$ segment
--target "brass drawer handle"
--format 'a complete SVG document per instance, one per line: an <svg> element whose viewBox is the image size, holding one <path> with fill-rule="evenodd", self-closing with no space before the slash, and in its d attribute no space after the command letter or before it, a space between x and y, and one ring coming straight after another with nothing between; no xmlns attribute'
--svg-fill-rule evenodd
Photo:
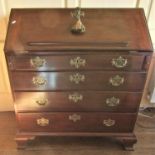
<svg viewBox="0 0 155 155"><path fill-rule="evenodd" d="M75 58L70 60L70 65L73 66L78 69L79 68L82 66L84 67L86 64L86 60L81 58L79 56Z"/></svg>
<svg viewBox="0 0 155 155"><path fill-rule="evenodd" d="M38 56L32 59L30 59L30 64L34 67L39 68L37 67L42 67L46 62L46 60L42 58L41 58Z"/></svg>
<svg viewBox="0 0 155 155"><path fill-rule="evenodd" d="M121 56L117 57L119 58L113 58L112 61L112 65L116 67L117 68L123 68L127 66L128 60L124 58Z"/></svg>
<svg viewBox="0 0 155 155"><path fill-rule="evenodd" d="M75 103L79 102L77 101L82 101L83 99L83 95L82 95L78 93L72 93L74 94L69 94L68 98L69 100L74 102Z"/></svg>
<svg viewBox="0 0 155 155"><path fill-rule="evenodd" d="M81 116L77 114L71 114L73 115L69 115L69 120L74 121L72 122L76 122L80 120L81 120Z"/></svg>
<svg viewBox="0 0 155 155"><path fill-rule="evenodd" d="M48 99L44 98L40 98L35 101L38 105L43 106L47 104L48 103Z"/></svg>
<svg viewBox="0 0 155 155"><path fill-rule="evenodd" d="M109 119L105 120L103 120L103 125L107 126L108 127L114 126L115 124L115 120Z"/></svg>
<svg viewBox="0 0 155 155"><path fill-rule="evenodd" d="M37 125L44 127L44 126L48 126L49 124L49 120L45 118L41 117L43 118L37 119Z"/></svg>
<svg viewBox="0 0 155 155"><path fill-rule="evenodd" d="M119 86L124 83L124 77L122 77L118 75L115 76L110 78L109 81L110 82L112 86Z"/></svg>
<svg viewBox="0 0 155 155"><path fill-rule="evenodd" d="M71 82L75 82L73 83L78 84L81 82L84 82L85 80L85 76L81 74L77 73L74 74L69 76L71 77L69 78Z"/></svg>
<svg viewBox="0 0 155 155"><path fill-rule="evenodd" d="M106 103L109 107L113 107L119 105L120 103L120 99L113 96L114 97L108 98L106 99Z"/></svg>
<svg viewBox="0 0 155 155"><path fill-rule="evenodd" d="M33 84L35 84L37 86L45 85L47 83L46 79L43 78L45 77L39 76L35 76L37 77L33 77L32 80Z"/></svg>

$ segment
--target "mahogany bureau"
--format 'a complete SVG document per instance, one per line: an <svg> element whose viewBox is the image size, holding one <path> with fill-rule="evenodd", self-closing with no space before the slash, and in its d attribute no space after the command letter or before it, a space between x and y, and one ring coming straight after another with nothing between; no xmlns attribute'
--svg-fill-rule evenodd
<svg viewBox="0 0 155 155"><path fill-rule="evenodd" d="M144 14L143 9L83 9L77 8L75 9L12 9L9 21L8 31L4 48L7 61L10 80L12 91L14 98L14 104L18 128L16 139L19 148L25 148L28 141L33 140L37 136L93 136L112 137L121 142L126 150L133 150L133 144L137 141L134 132L134 127L136 120L138 110L142 95L153 49Z"/></svg>

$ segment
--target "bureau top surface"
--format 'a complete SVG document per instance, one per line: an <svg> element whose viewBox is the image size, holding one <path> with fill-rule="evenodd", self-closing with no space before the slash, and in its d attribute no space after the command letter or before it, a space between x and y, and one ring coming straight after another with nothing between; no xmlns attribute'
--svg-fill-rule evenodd
<svg viewBox="0 0 155 155"><path fill-rule="evenodd" d="M141 50L152 51L152 45L145 18L144 13L142 9L82 9L86 15L81 18L83 24L85 25L86 29L85 33L81 34L74 34L70 32L72 25L77 21L71 16L71 12L75 9L12 9L9 22L8 31L5 44L5 52L20 51L28 51L30 50L34 52L36 51L55 50L61 51L62 50L123 50Z"/></svg>

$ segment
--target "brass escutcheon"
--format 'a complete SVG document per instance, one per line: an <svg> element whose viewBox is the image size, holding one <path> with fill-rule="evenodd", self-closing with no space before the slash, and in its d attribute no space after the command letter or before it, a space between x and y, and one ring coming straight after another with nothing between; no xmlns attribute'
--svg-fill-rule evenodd
<svg viewBox="0 0 155 155"><path fill-rule="evenodd" d="M77 103L78 101L82 101L83 99L83 95L82 95L78 93L72 93L74 94L69 94L68 98L69 100L74 102Z"/></svg>
<svg viewBox="0 0 155 155"><path fill-rule="evenodd" d="M76 73L72 75L71 74L69 78L71 82L75 82L73 83L78 84L81 82L84 82L85 80L85 76L78 73Z"/></svg>
<svg viewBox="0 0 155 155"><path fill-rule="evenodd" d="M38 68L43 66L46 62L46 60L42 58L41 58L38 56L32 59L30 59L30 64L34 67Z"/></svg>
<svg viewBox="0 0 155 155"><path fill-rule="evenodd" d="M75 113L76 114L69 115L69 120L74 121L72 122L76 122L80 120L81 120L81 116Z"/></svg>
<svg viewBox="0 0 155 155"><path fill-rule="evenodd" d="M84 16L84 12L81 11L81 8L77 7L74 11L75 12L71 12L71 16L75 18L76 20L71 29L71 32L76 34L80 34L84 33L86 29L81 20L81 16L85 17Z"/></svg>
<svg viewBox="0 0 155 155"><path fill-rule="evenodd" d="M37 119L37 125L44 127L44 126L48 126L49 124L49 120L45 118L41 117L43 118Z"/></svg>
<svg viewBox="0 0 155 155"><path fill-rule="evenodd" d="M108 98L106 99L106 103L109 107L113 107L119 105L120 103L120 99L113 96L114 97Z"/></svg>
<svg viewBox="0 0 155 155"><path fill-rule="evenodd" d="M43 78L45 77L40 76L36 76L32 78L33 85L34 84L37 86L41 86L46 84L47 83L46 79Z"/></svg>
<svg viewBox="0 0 155 155"><path fill-rule="evenodd" d="M119 58L113 58L112 61L112 65L116 67L117 68L123 68L127 66L128 60L124 58L121 56L117 57Z"/></svg>
<svg viewBox="0 0 155 155"><path fill-rule="evenodd" d="M70 60L70 64L71 66L75 66L76 69L77 67L77 69L81 67L82 65L84 67L86 64L86 60L81 58L79 56L75 58Z"/></svg>
<svg viewBox="0 0 155 155"><path fill-rule="evenodd" d="M109 119L105 119L107 120L103 120L103 125L107 126L108 127L114 126L115 124L115 120Z"/></svg>
<svg viewBox="0 0 155 155"><path fill-rule="evenodd" d="M115 76L110 78L109 81L110 82L112 86L117 86L115 87L119 86L124 83L124 77L118 76L120 75L115 75Z"/></svg>

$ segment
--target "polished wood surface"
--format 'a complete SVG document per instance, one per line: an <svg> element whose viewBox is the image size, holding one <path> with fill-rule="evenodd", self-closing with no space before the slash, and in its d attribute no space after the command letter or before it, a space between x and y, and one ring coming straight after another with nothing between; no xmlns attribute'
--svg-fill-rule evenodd
<svg viewBox="0 0 155 155"><path fill-rule="evenodd" d="M66 113L62 112L61 114L57 112L53 113L19 113L17 118L19 122L20 131L23 132L73 132L132 132L133 130L133 126L135 122L136 115L134 114L126 114L116 113L118 114L110 113L98 113L100 112L94 113L81 113L83 112L78 113L68 112ZM49 120L49 124L46 126L41 126L37 124L37 120L43 118L44 118ZM115 124L111 126L106 126L103 122L104 120L108 120L109 119L114 120ZM81 118L76 121L70 119L70 116L78 116Z"/></svg>
<svg viewBox="0 0 155 155"><path fill-rule="evenodd" d="M111 91L109 90L116 91L120 91L118 90L125 91L142 91L144 87L145 77L146 79L146 73L141 73L131 72L133 73L127 72L114 72L108 71L110 72L98 71L85 71L87 72L82 71L80 72L53 72L55 73L49 72L29 72L27 75L27 72L12 72L12 77L13 89L17 91L23 90L26 91L33 91L40 90L38 91L53 90L51 91L60 90L100 90ZM124 78L124 82L118 86L112 86L112 85L109 81L109 80L118 75L123 78ZM70 76L73 76L78 74L81 75L85 77L85 81L79 81L79 83L78 84L73 81L70 80ZM33 78L34 77L42 77L46 82L47 83L37 86L32 82Z"/></svg>
<svg viewBox="0 0 155 155"><path fill-rule="evenodd" d="M86 32L82 35L75 35L70 32L74 20L71 15L72 9L12 9L10 18L9 22L9 26L5 49L7 52L14 51L26 51L33 50L34 53L37 50L73 50L77 49L82 50L102 49L123 50L141 50L152 51L152 46L148 32L144 14L143 9L81 9L85 12L85 16L82 23L86 26ZM13 24L11 22L15 20L17 22Z"/></svg>
<svg viewBox="0 0 155 155"><path fill-rule="evenodd" d="M13 9L11 13L5 47L5 51L7 60L10 79L15 102L15 109L19 132L18 133L16 139L19 148L24 148L27 141L31 140L38 136L104 136L113 137L123 143L125 149L129 150L133 150L133 144L137 141L133 131L141 98L143 91L152 54L152 46L145 19L144 14L142 9L83 9L86 14L83 22L86 27L86 32L81 35L72 34L70 30L73 20L69 13L74 9Z"/></svg>
<svg viewBox="0 0 155 155"><path fill-rule="evenodd" d="M63 111L77 111L75 112L82 111L88 111L86 112L93 111L103 111L112 112L110 111L117 112L136 112L139 106L137 103L140 103L142 93L137 92L139 93L133 92L135 93L125 92L114 92L92 91L69 91L65 92L17 92L15 93L15 97L16 103L15 101L16 109L20 112L36 112ZM75 94L80 95L83 97L80 99L74 100L69 99L70 95L74 95ZM119 100L119 104L113 101L113 104L111 104L107 103L107 100L112 98L113 97Z"/></svg>
<svg viewBox="0 0 155 155"><path fill-rule="evenodd" d="M53 71L72 70L116 70L139 71L144 70L143 65L145 57L145 55L144 54L138 55L133 55L129 53L125 54L118 53L112 52L108 54L104 54L100 53L96 54L89 54L85 52L85 53L80 54L68 55L46 55L40 56L39 55L39 60L43 60L46 61L42 64L43 65L38 67L31 65L31 61L36 59L38 56L29 55L13 56L10 57L10 65L12 70L16 70L37 71ZM114 59L118 59L120 56L124 59L128 60L126 66L122 67L123 68L118 68L112 64L112 60ZM80 65L80 61L85 61L85 65ZM74 64L71 64L71 61L74 61Z"/></svg>

